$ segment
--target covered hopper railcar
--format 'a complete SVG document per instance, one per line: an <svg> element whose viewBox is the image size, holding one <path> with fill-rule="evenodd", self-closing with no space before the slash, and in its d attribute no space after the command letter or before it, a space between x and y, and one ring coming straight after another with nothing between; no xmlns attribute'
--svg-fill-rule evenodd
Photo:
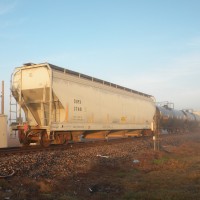
<svg viewBox="0 0 200 200"><path fill-rule="evenodd" d="M105 81L82 74L73 71L58 67L48 63L41 64L27 64L21 67L16 68L12 75L12 85L11 87L12 93L20 107L20 115L19 119L21 119L21 108L24 111L27 122L26 124L20 122L18 126L12 128L19 132L19 138L21 143L27 145L33 142L37 143L39 142L44 146L48 146L50 143L61 144L71 140L78 140L82 138L96 138L119 137L126 137L136 135L145 132L150 132L153 128L153 118L156 110L154 97L143 93L139 92Z"/></svg>

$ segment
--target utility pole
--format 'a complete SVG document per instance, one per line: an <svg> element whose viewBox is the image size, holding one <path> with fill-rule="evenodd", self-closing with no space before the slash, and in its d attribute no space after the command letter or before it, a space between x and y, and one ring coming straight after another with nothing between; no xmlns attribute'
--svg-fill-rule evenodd
<svg viewBox="0 0 200 200"><path fill-rule="evenodd" d="M153 139L154 147L154 151L159 151L160 149L160 127L159 120L159 116L156 110L156 113L154 117L155 126Z"/></svg>
<svg viewBox="0 0 200 200"><path fill-rule="evenodd" d="M1 114L4 115L4 81L2 81L2 88L1 101Z"/></svg>

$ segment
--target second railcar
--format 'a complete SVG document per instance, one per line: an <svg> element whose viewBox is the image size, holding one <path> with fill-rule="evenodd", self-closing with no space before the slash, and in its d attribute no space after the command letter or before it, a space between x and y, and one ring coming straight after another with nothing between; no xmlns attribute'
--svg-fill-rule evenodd
<svg viewBox="0 0 200 200"><path fill-rule="evenodd" d="M28 144L31 142L39 142L44 146L48 146L51 141L58 144L64 143L67 140L76 140L81 137L85 138L100 137L125 137L137 134L143 131L151 131L153 124L153 119L155 112L155 101L153 96L139 92L105 81L82 74L73 71L58 67L48 63L41 64L30 64L16 68L12 76L12 92L19 105L23 110L27 120L27 124L21 124L13 128L18 131L21 143Z"/></svg>
<svg viewBox="0 0 200 200"><path fill-rule="evenodd" d="M169 132L176 132L184 129L184 126L186 118L185 114L181 111L179 110L173 109L167 106L157 106L157 117L158 115L157 123L159 127L160 130L167 130Z"/></svg>
<svg viewBox="0 0 200 200"><path fill-rule="evenodd" d="M157 116L157 125L160 131L161 130L167 130L168 132L172 132L187 131L192 130L196 128L200 125L200 120L198 115L191 112L187 110L178 110L171 108L166 105L164 106L157 106L156 110Z"/></svg>

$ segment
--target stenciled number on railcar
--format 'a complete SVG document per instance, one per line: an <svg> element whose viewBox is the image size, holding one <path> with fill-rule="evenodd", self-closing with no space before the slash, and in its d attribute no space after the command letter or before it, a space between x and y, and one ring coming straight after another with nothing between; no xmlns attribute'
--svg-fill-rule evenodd
<svg viewBox="0 0 200 200"><path fill-rule="evenodd" d="M82 103L80 99L74 99L74 111L82 112L80 111L82 111L82 107L78 105L81 105Z"/></svg>

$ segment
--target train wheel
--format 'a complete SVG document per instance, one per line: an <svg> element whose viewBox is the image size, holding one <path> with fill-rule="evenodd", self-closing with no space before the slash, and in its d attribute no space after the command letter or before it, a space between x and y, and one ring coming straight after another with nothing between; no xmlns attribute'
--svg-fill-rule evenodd
<svg viewBox="0 0 200 200"><path fill-rule="evenodd" d="M48 147L50 145L50 141L48 137L48 135L46 131L47 130L43 130L41 133L41 138L40 142L41 146L46 147Z"/></svg>
<svg viewBox="0 0 200 200"><path fill-rule="evenodd" d="M56 134L55 135L55 140L56 144L65 144L66 142L66 138L65 134L61 134L63 133L59 134L58 133Z"/></svg>
<svg viewBox="0 0 200 200"><path fill-rule="evenodd" d="M23 140L25 136L24 132L21 130L20 131L19 129L18 134L19 141L22 145L23 141Z"/></svg>
<svg viewBox="0 0 200 200"><path fill-rule="evenodd" d="M30 144L30 142L23 130L20 130L18 133L19 140L22 145L25 146L29 146Z"/></svg>

